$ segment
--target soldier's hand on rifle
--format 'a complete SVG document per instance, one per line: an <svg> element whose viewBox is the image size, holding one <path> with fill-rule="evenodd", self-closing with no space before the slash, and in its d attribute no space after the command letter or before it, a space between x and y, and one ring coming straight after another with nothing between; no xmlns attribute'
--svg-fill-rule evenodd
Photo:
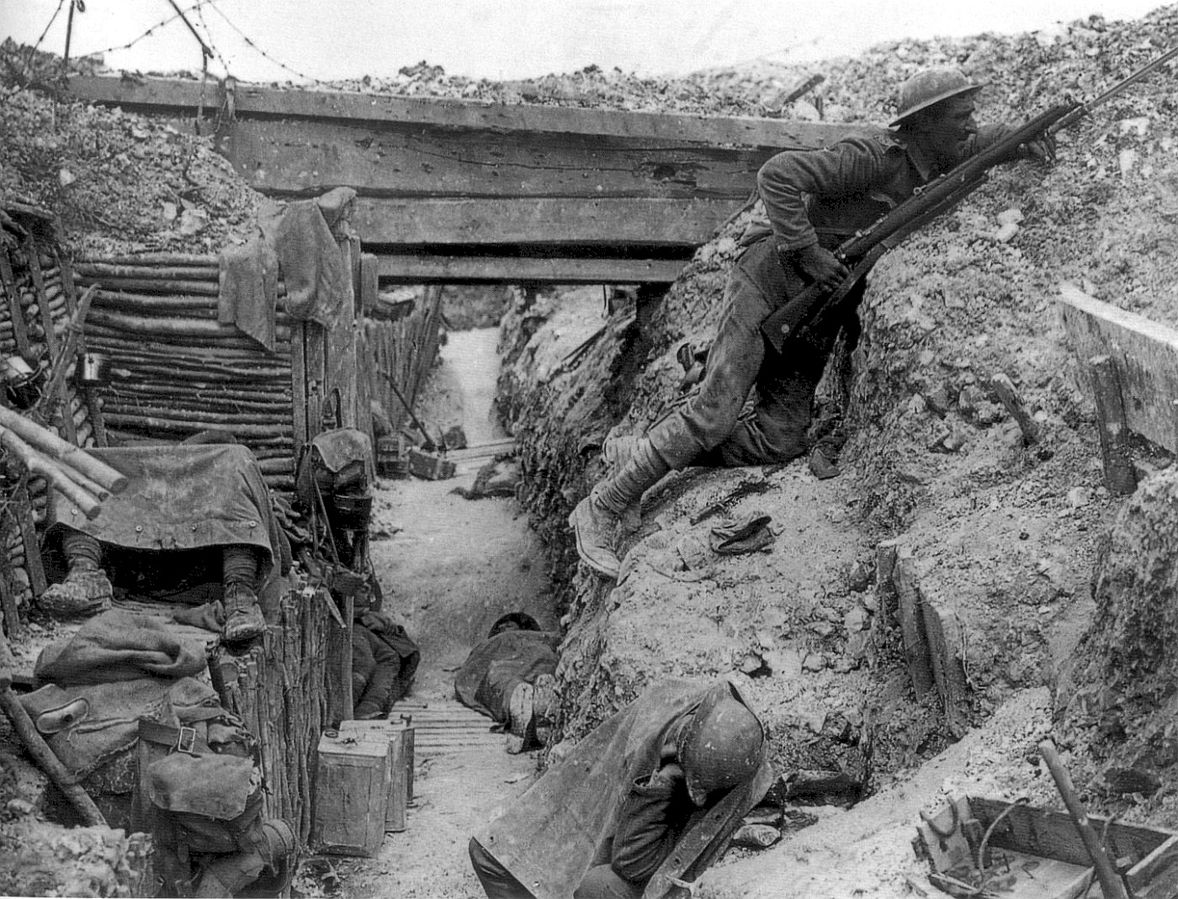
<svg viewBox="0 0 1178 899"><path fill-rule="evenodd" d="M786 256L800 272L813 282L825 288L833 290L850 274L849 269L844 265L829 251L816 244L790 251Z"/></svg>
<svg viewBox="0 0 1178 899"><path fill-rule="evenodd" d="M1019 145L1018 156L1025 159L1030 159L1043 164L1049 164L1055 161L1056 155L1056 142L1054 136L1049 134L1045 134L1036 140Z"/></svg>

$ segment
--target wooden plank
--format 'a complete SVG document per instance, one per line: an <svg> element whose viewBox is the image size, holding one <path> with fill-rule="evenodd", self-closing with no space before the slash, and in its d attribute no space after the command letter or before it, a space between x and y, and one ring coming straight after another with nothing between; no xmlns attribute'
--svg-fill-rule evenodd
<svg viewBox="0 0 1178 899"><path fill-rule="evenodd" d="M326 370L325 397L329 398L336 425L343 427L355 427L357 423L357 368L354 311L354 278L344 278L344 296L340 305L341 313L337 321L326 333ZM346 240L340 243L339 250L345 270L351 273L352 241Z"/></svg>
<svg viewBox="0 0 1178 899"><path fill-rule="evenodd" d="M1106 355L1113 360L1120 380L1126 423L1130 429L1171 452L1178 452L1178 417L1175 405L1178 400L1178 331L1095 299L1072 285L1065 283L1061 285L1060 308L1070 341L1090 390L1095 393L1087 363L1090 358Z"/></svg>
<svg viewBox="0 0 1178 899"><path fill-rule="evenodd" d="M1137 484L1137 477L1132 458L1129 427L1126 420L1124 399L1116 366L1111 357L1104 355L1091 359L1088 366L1097 412L1097 427L1100 443L1105 485L1113 494L1126 495L1135 491Z"/></svg>
<svg viewBox="0 0 1178 899"><path fill-rule="evenodd" d="M326 185L347 184L366 196L415 197L705 197L744 200L754 188L757 171L780 148L685 144L603 136L599 134L555 135L536 132L489 133L414 126L282 119L236 121L231 142L220 148L240 174L258 191L271 195L319 195Z"/></svg>
<svg viewBox="0 0 1178 899"><path fill-rule="evenodd" d="M415 124L499 132L522 131L647 138L670 141L774 147L822 146L850 133L860 133L878 129L751 117L727 117L513 104L437 98L418 98L339 91L284 90L237 82L234 88L235 115L240 119L256 115ZM171 79L123 79L118 76L73 76L69 83L70 93L82 100L134 109L174 113L195 111L202 102L210 118L217 113L218 103L197 81Z"/></svg>
<svg viewBox="0 0 1178 899"><path fill-rule="evenodd" d="M31 358L28 329L15 280L9 256L6 250L0 253L0 282L6 295L12 330L18 353L27 359Z"/></svg>
<svg viewBox="0 0 1178 899"><path fill-rule="evenodd" d="M30 234L26 239L23 246L32 280L43 327L50 360L55 360L58 354L59 344L40 266L37 245Z"/></svg>
<svg viewBox="0 0 1178 899"><path fill-rule="evenodd" d="M610 198L591 200L575 198L504 199L418 199L357 197L352 223L366 244L437 245L583 245L613 247L626 245L693 248L708 241L719 226L743 205L743 201L727 200L626 199Z"/></svg>
<svg viewBox="0 0 1178 899"><path fill-rule="evenodd" d="M910 677L917 697L923 697L935 687L935 683L929 645L924 629L921 607L923 603L916 573L916 562L908 547L897 547L893 571L893 581L897 598L897 608L905 650L905 655Z"/></svg>
<svg viewBox="0 0 1178 899"><path fill-rule="evenodd" d="M49 305L37 244L31 236L25 241L25 251L28 257L29 268L37 295L50 358L55 363L68 367L73 364L73 360L58 357L62 344L58 340L54 324L53 315ZM48 398L50 412L57 409L60 413L62 437L74 445L78 445L77 430L72 414L70 390L63 381L55 395ZM65 279L63 273L63 290L67 309L72 316L73 305L70 289L65 286Z"/></svg>
<svg viewBox="0 0 1178 899"><path fill-rule="evenodd" d="M380 263L376 255L364 252L361 256L360 266L359 289L356 299L356 312L359 317L375 307L378 302Z"/></svg>
<svg viewBox="0 0 1178 899"><path fill-rule="evenodd" d="M77 307L77 292L72 269L69 260L54 249L52 254L61 274L64 293L66 298L66 306L71 319Z"/></svg>
<svg viewBox="0 0 1178 899"><path fill-rule="evenodd" d="M4 634L11 639L21 635L22 625L15 593L8 576L9 566L0 567L0 612L2 616Z"/></svg>
<svg viewBox="0 0 1178 899"><path fill-rule="evenodd" d="M1090 865L1091 861L1070 816L1066 812L1019 805L1009 812L995 828L991 836L990 845L995 848L1027 852L1078 865ZM1112 858L1133 858L1135 864L1147 857L1174 834L1170 831L1116 822L1110 823L1102 816L1088 815L1097 833L1106 834L1105 843ZM1010 803L986 798L970 797L970 808L984 828L988 828L998 816L1009 808Z"/></svg>
<svg viewBox="0 0 1178 899"><path fill-rule="evenodd" d="M306 429L308 442L324 429L323 413L326 396L326 330L316 323L308 321L305 325L305 349L303 361L305 374Z"/></svg>
<svg viewBox="0 0 1178 899"><path fill-rule="evenodd" d="M544 257L463 256L421 252L412 254L379 254L377 264L381 282L387 284L453 283L489 283L511 281L522 283L591 284L673 283L687 263L688 259L599 259Z"/></svg>
<svg viewBox="0 0 1178 899"><path fill-rule="evenodd" d="M1175 879L1178 875L1178 836L1172 836L1132 867L1126 876L1128 884L1134 891L1134 895L1141 895L1143 891L1150 887L1161 888L1163 877L1172 889L1176 886ZM1149 895L1175 895L1175 892L1165 893L1157 892Z"/></svg>
<svg viewBox="0 0 1178 899"><path fill-rule="evenodd" d="M947 726L954 737L961 738L969 729L963 710L967 701L967 686L959 648L962 644L961 629L956 616L922 589L920 609L933 677L945 711Z"/></svg>
<svg viewBox="0 0 1178 899"><path fill-rule="evenodd" d="M41 555L41 548L34 522L31 502L26 484L22 483L12 496L13 512L20 530L25 554L25 563L33 593L34 600L40 599L48 586Z"/></svg>

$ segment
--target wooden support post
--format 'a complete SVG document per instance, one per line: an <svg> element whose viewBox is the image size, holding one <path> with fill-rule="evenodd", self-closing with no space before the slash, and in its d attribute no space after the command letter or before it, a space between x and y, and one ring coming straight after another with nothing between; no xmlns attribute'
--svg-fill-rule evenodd
<svg viewBox="0 0 1178 899"><path fill-rule="evenodd" d="M309 439L307 421L308 405L306 359L307 326L305 322L299 322L292 327L291 362L292 414L294 463L297 467L302 455L303 448Z"/></svg>
<svg viewBox="0 0 1178 899"><path fill-rule="evenodd" d="M325 684L327 704L325 722L330 727L338 727L340 722L353 718L354 699L352 693L352 638L354 599L349 593L345 599L341 610L343 617L343 627L333 622L324 624L327 630L327 650ZM335 602L333 598L327 597L326 602Z"/></svg>
<svg viewBox="0 0 1178 899"><path fill-rule="evenodd" d="M1137 479L1131 455L1128 429L1120 380L1115 362L1107 354L1091 358L1088 364L1094 391L1094 397L1097 410L1097 422L1104 472L1105 485L1112 493L1124 495L1134 492L1137 486Z"/></svg>
<svg viewBox="0 0 1178 899"><path fill-rule="evenodd" d="M356 294L359 278L360 263L359 240L355 238L345 238L339 242L340 261L347 276L344 280L340 317L326 333L327 347L326 363L327 385L326 395L332 398L336 422L342 427L356 427L358 422L357 386L358 368L356 353Z"/></svg>
<svg viewBox="0 0 1178 899"><path fill-rule="evenodd" d="M1024 445L1030 445L1036 443L1039 439L1039 426L1028 414L1012 382L1005 374L1000 373L991 377L991 383L1001 402L1018 424L1022 432Z"/></svg>
<svg viewBox="0 0 1178 899"><path fill-rule="evenodd" d="M4 632L9 638L14 638L20 635L22 624L13 587L9 580L8 574L9 568L0 569L0 610L3 618ZM8 549L1 550L6 553Z"/></svg>
<svg viewBox="0 0 1178 899"><path fill-rule="evenodd" d="M89 414L89 419L92 427L95 444L99 447L107 447L109 443L105 425L104 417L98 395L94 388L90 386L84 386L81 391Z"/></svg>
<svg viewBox="0 0 1178 899"><path fill-rule="evenodd" d="M55 248L52 254L61 274L67 309L70 316L75 313L77 306L77 293L72 268L68 259L61 255Z"/></svg>
<svg viewBox="0 0 1178 899"><path fill-rule="evenodd" d="M13 496L13 513L20 530L25 554L25 562L34 598L39 599L48 587L41 556L41 548L33 520L32 507L26 484L22 483Z"/></svg>
<svg viewBox="0 0 1178 899"><path fill-rule="evenodd" d="M897 611L903 639L908 670L917 697L923 697L935 687L929 647L923 624L922 603L916 572L916 561L907 547L897 547L895 551L893 566L893 582L897 597Z"/></svg>
<svg viewBox="0 0 1178 899"><path fill-rule="evenodd" d="M41 323L45 333L45 340L51 361L57 357L59 348L56 332L40 266L37 246L31 235L25 241L23 245L34 287L41 318Z"/></svg>
<svg viewBox="0 0 1178 899"><path fill-rule="evenodd" d="M12 323L13 333L18 351L22 357L30 358L30 344L27 325L7 251L1 251L0 256L0 281L7 298L7 303Z"/></svg>
<svg viewBox="0 0 1178 899"><path fill-rule="evenodd" d="M34 761L63 793L79 813L84 823L89 826L106 826L106 821L90 797L47 745L26 711L11 690L15 665L7 639L4 635L0 635L0 706L9 719L22 744Z"/></svg>
<svg viewBox="0 0 1178 899"><path fill-rule="evenodd" d="M310 321L304 323L305 337L304 363L306 390L305 394L307 437L308 442L325 429L324 409L328 399L328 389L326 373L326 331L322 326Z"/></svg>

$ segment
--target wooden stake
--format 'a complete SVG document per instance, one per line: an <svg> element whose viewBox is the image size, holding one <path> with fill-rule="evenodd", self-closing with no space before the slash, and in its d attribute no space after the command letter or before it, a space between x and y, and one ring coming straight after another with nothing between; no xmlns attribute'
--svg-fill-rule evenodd
<svg viewBox="0 0 1178 899"><path fill-rule="evenodd" d="M1080 837L1093 863L1104 899L1129 899L1124 884L1116 872L1101 843L1100 839L1075 791L1068 771L1059 756L1053 743L1048 739L1039 744L1040 753L1053 778Z"/></svg>
<svg viewBox="0 0 1178 899"><path fill-rule="evenodd" d="M100 501L68 477L60 467L44 456L38 453L11 431L0 427L0 443L9 450L22 462L29 473L45 477L53 487L74 504L90 519L96 518L101 510Z"/></svg>
<svg viewBox="0 0 1178 899"><path fill-rule="evenodd" d="M111 492L117 494L127 487L127 477L84 451L62 439L52 432L11 410L0 406L0 426L9 430L48 457L76 469Z"/></svg>
<svg viewBox="0 0 1178 899"><path fill-rule="evenodd" d="M47 588L48 584L42 561L40 544L34 524L32 504L29 494L27 484L22 483L13 494L12 512L20 531L25 554L25 562L34 598L39 598Z"/></svg>
<svg viewBox="0 0 1178 899"><path fill-rule="evenodd" d="M17 349L22 357L29 357L30 351L30 344L27 324L24 315L12 270L10 260L7 252L0 252L0 282L7 297L12 329Z"/></svg>
<svg viewBox="0 0 1178 899"><path fill-rule="evenodd" d="M47 745L27 713L11 690L12 676L15 665L6 636L0 635L0 704L28 753L77 809L86 825L107 827L107 822L90 797Z"/></svg>
<svg viewBox="0 0 1178 899"><path fill-rule="evenodd" d="M1138 483L1129 445L1129 429L1127 423L1120 380L1116 365L1110 356L1102 355L1089 359L1089 365L1098 415L1097 420L1104 474L1105 485L1112 493L1124 495L1134 492Z"/></svg>
<svg viewBox="0 0 1178 899"><path fill-rule="evenodd" d="M1023 434L1024 444L1029 445L1035 443L1039 440L1039 426L1028 414L1012 382L1005 374L1000 373L991 377L991 383L1002 403L1018 424Z"/></svg>

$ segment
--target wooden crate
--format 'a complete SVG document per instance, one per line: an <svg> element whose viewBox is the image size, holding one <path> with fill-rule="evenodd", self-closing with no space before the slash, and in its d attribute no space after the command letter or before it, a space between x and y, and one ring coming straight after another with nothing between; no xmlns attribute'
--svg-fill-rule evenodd
<svg viewBox="0 0 1178 899"><path fill-rule="evenodd" d="M411 474L419 478L433 480L449 479L455 476L456 470L456 463L433 453L424 452L411 447L408 452L408 469Z"/></svg>
<svg viewBox="0 0 1178 899"><path fill-rule="evenodd" d="M354 736L358 739L388 744L391 769L388 806L385 823L385 832L400 832L406 829L406 814L408 802L412 797L412 784L414 757L414 730L403 722L381 719L377 720L351 720L340 723L340 736Z"/></svg>
<svg viewBox="0 0 1178 899"><path fill-rule="evenodd" d="M322 852L346 855L373 856L381 846L385 831L392 771L390 745L387 741L359 738L354 734L339 733L329 730L321 738L318 749L318 772L312 844Z"/></svg>

